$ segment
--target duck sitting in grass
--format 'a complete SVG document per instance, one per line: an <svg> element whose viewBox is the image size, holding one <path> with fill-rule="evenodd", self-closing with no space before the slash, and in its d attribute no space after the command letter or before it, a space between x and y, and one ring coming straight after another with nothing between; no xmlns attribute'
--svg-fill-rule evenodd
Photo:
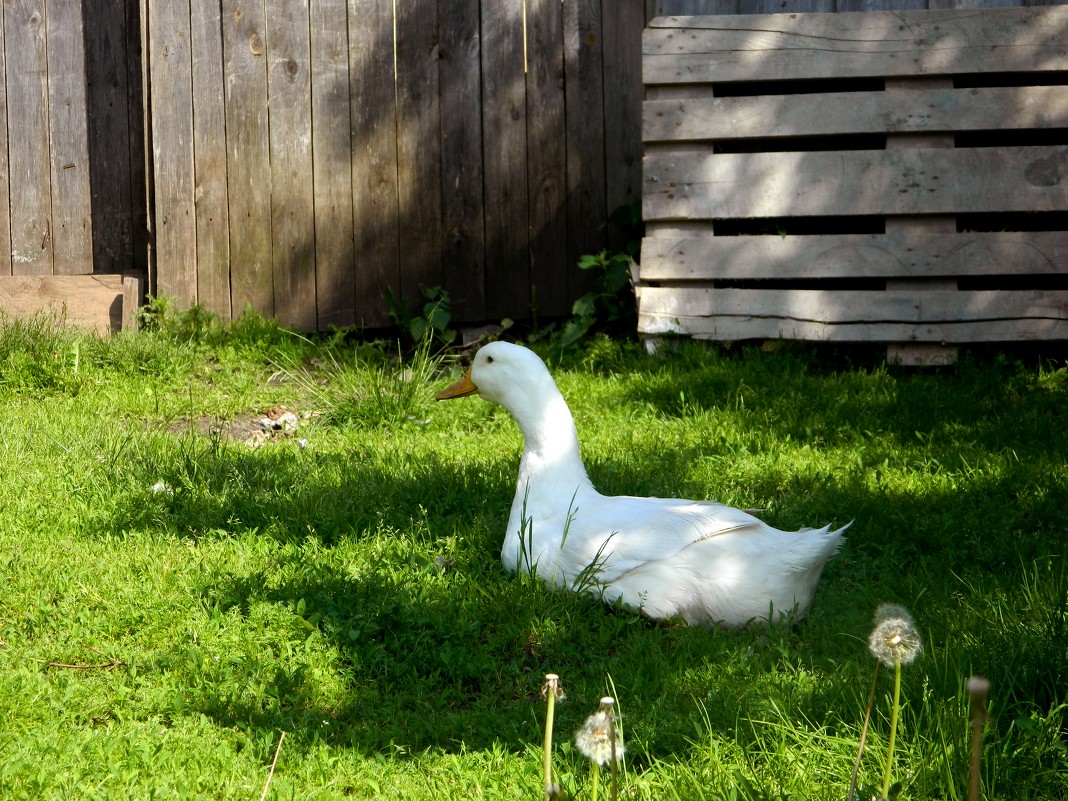
<svg viewBox="0 0 1068 801"><path fill-rule="evenodd" d="M607 603L621 602L654 619L739 628L755 621L799 620L812 602L823 567L839 548L845 527L831 531L829 526L792 532L779 531L746 512L716 502L602 495L593 487L581 460L577 431L570 410L542 360L528 348L505 342L494 342L481 347L464 377L436 396L439 401L478 393L483 399L502 405L518 423L524 438L517 486L502 550L502 560L507 570L537 570L537 575L553 586L599 592Z"/></svg>

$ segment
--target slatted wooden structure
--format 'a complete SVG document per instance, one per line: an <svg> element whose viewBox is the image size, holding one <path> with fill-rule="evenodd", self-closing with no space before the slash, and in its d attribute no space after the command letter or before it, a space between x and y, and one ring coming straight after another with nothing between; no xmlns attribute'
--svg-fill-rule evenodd
<svg viewBox="0 0 1068 801"><path fill-rule="evenodd" d="M129 39L124 28L138 16L116 13L109 0L45 3L38 0L10 0L0 7L0 251L10 256L0 260L0 315L26 315L49 309L66 316L67 321L105 332L122 326L124 299L128 324L140 300L145 259L135 257L135 239L144 242L143 157L138 144L141 103L139 83L131 89L127 76L140 74L136 60L130 65L127 44L140 38L136 25ZM135 198L136 173L140 175L141 196ZM131 97L135 100L135 114L129 115Z"/></svg>
<svg viewBox="0 0 1068 801"><path fill-rule="evenodd" d="M1068 339L1068 6L1042 8L657 18L646 29L643 47L645 173L642 205L648 226L641 257L640 331L647 335L678 334L722 340L782 338L899 343L952 343Z"/></svg>
<svg viewBox="0 0 1068 801"><path fill-rule="evenodd" d="M644 3L454 0L286 0L159 0L148 7L157 277L156 292L199 303L228 320L248 305L298 329L390 324L384 292L418 299L420 286L446 288L457 320L473 321L567 314L582 286L576 258L607 246L604 222L615 208L640 197L640 35L646 19Z"/></svg>

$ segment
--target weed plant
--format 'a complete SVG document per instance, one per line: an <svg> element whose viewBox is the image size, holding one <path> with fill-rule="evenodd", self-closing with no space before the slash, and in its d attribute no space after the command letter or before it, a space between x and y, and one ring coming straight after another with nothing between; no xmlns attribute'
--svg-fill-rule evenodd
<svg viewBox="0 0 1068 801"><path fill-rule="evenodd" d="M902 798L966 798L969 765L968 676L991 680L980 780L986 799L1068 798L1068 579L1063 511L1068 505L1068 372L1062 367L978 353L938 372L895 369L861 351L718 349L688 343L657 357L629 344L597 339L571 351L552 368L573 407L591 477L603 492L714 498L761 513L779 528L855 520L842 553L828 567L809 618L794 627L727 632L655 623L586 595L554 591L504 571L498 559L522 438L505 412L486 403L434 405L432 395L455 376L448 364L341 335L310 341L250 315L230 325L165 317L147 332L104 340L72 333L52 320L6 321L0 330L0 470L4 491L0 528L0 791L2 799L256 798L271 774L268 798L537 798L543 795L544 675L565 676L568 699L556 705L555 779L571 797L585 797L588 766L569 738L606 693L626 706L626 756L619 797L643 799L843 799L847 794L872 678L867 642L873 609L885 602L910 610L925 645L901 685L893 767ZM857 798L879 794L890 732L892 671L883 671L859 774ZM252 445L234 431L277 406L308 413L297 432Z"/></svg>

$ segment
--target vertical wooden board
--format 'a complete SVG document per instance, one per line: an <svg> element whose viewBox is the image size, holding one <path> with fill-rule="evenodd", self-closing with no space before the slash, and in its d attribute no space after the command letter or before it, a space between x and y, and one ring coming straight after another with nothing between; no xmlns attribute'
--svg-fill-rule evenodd
<svg viewBox="0 0 1068 801"><path fill-rule="evenodd" d="M152 132L155 198L155 239L157 270L155 295L174 297L184 304L196 303L196 244L192 128L192 90L190 78L190 54L189 0L169 0L153 8L150 48Z"/></svg>
<svg viewBox="0 0 1068 801"><path fill-rule="evenodd" d="M133 268L148 275L145 292L151 291L155 277L153 265L149 211L154 192L151 171L151 152L146 129L149 117L148 46L149 37L147 26L149 0L127 0L125 4L128 44L126 52L127 105L131 152L131 215L133 258Z"/></svg>
<svg viewBox="0 0 1068 801"><path fill-rule="evenodd" d="M50 151L51 155L52 229L54 244L53 273L58 274L86 274L93 273L91 196L88 145L86 73L82 8L79 3L50 3L47 13Z"/></svg>
<svg viewBox="0 0 1068 801"><path fill-rule="evenodd" d="M117 273L133 271L133 167L137 160L133 158L128 60L128 52L138 40L136 35L131 36L125 7L137 5L121 0L83 0L85 35L85 69L87 88L88 167L91 198L93 268L96 272ZM142 117L139 97L135 111Z"/></svg>
<svg viewBox="0 0 1068 801"><path fill-rule="evenodd" d="M387 290L398 296L400 291L398 252L399 246L397 136L392 0L349 0L350 93L352 121L352 180L355 253L355 313L357 322L372 328L388 325L390 321L383 293Z"/></svg>
<svg viewBox="0 0 1068 801"><path fill-rule="evenodd" d="M401 236L399 242L401 293L412 300L418 300L420 287L440 286L442 281L441 246L441 216L442 200L440 134L441 117L438 68L438 21L436 0L421 0L421 2L398 3L396 7L398 201Z"/></svg>
<svg viewBox="0 0 1068 801"><path fill-rule="evenodd" d="M641 201L642 177L641 105L644 95L642 80L642 49L643 11L637 4L623 3L603 16L605 91L605 161L611 168L607 170L606 201L609 215L620 207ZM620 249L628 243L610 240L612 249Z"/></svg>
<svg viewBox="0 0 1068 801"><path fill-rule="evenodd" d="M647 0L647 5L652 7L647 12L647 20L661 16L720 15L727 14L739 14L738 8L740 0Z"/></svg>
<svg viewBox="0 0 1068 801"><path fill-rule="evenodd" d="M589 277L575 267L583 254L599 252L606 247L606 230L600 223L608 217L606 202L606 181L604 107L603 36L601 19L603 11L602 0L580 0L564 5L564 28L566 107L568 249L567 262L569 267L568 288L571 297L579 297L587 288Z"/></svg>
<svg viewBox="0 0 1068 801"><path fill-rule="evenodd" d="M309 15L308 0L266 0L267 28L268 80L274 292L274 313L282 325L305 331L316 329L314 211L312 179L312 140Z"/></svg>
<svg viewBox="0 0 1068 801"><path fill-rule="evenodd" d="M227 163L221 11L219 3L200 0L191 3L192 72L195 170L197 277L197 292L199 303L224 321L232 320L230 276L229 215L227 203Z"/></svg>
<svg viewBox="0 0 1068 801"><path fill-rule="evenodd" d="M8 128L9 185L18 190L11 193L10 224L12 274L17 275L48 275L53 273L53 244L51 228L51 213L46 34L44 0L12 0L4 5L4 40L7 69L8 121L18 121Z"/></svg>
<svg viewBox="0 0 1068 801"><path fill-rule="evenodd" d="M310 0L312 134L317 327L322 330L332 326L343 327L355 324L353 267L354 263L353 236L347 13L345 0Z"/></svg>
<svg viewBox="0 0 1068 801"><path fill-rule="evenodd" d="M484 3L482 7L483 56L482 73L485 197L487 316L494 319L509 317L527 317L538 304L537 297L531 298L528 242L527 163L527 124L523 54L522 3Z"/></svg>
<svg viewBox="0 0 1068 801"><path fill-rule="evenodd" d="M3 6L0 4L0 156L0 218L0 276L8 276L12 275L11 255L11 205L9 175L7 93L7 76L6 61L3 43Z"/></svg>
<svg viewBox="0 0 1068 801"><path fill-rule="evenodd" d="M263 0L222 0L222 16L226 118L227 166L231 278L231 302L234 316L241 314L247 304L262 315L273 316L275 312L272 265L271 178L266 58L266 26Z"/></svg>
<svg viewBox="0 0 1068 801"><path fill-rule="evenodd" d="M485 238L484 234L480 64L481 50L479 0L439 0L440 37L441 157L443 202L442 209L442 233L443 285L450 293L454 317L459 320L480 322L486 319L485 302Z"/></svg>
<svg viewBox="0 0 1068 801"><path fill-rule="evenodd" d="M540 313L553 316L568 315L573 299L568 288L568 274L571 269L567 257L567 189L563 25L562 4L557 0L527 0L528 71L526 76L528 152L527 177L529 214L531 282Z"/></svg>

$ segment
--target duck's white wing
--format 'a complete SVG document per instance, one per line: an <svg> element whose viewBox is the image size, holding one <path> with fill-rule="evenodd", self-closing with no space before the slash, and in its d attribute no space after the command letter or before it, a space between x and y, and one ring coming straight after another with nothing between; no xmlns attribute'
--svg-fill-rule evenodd
<svg viewBox="0 0 1068 801"><path fill-rule="evenodd" d="M603 497L587 500L587 504L576 509L565 549L578 559L570 559L573 565L580 561L582 566L596 562L599 581L612 581L629 572L648 563L670 561L680 552L694 544L728 534L743 537L747 534L767 531L767 525L745 511L714 502L623 496Z"/></svg>

